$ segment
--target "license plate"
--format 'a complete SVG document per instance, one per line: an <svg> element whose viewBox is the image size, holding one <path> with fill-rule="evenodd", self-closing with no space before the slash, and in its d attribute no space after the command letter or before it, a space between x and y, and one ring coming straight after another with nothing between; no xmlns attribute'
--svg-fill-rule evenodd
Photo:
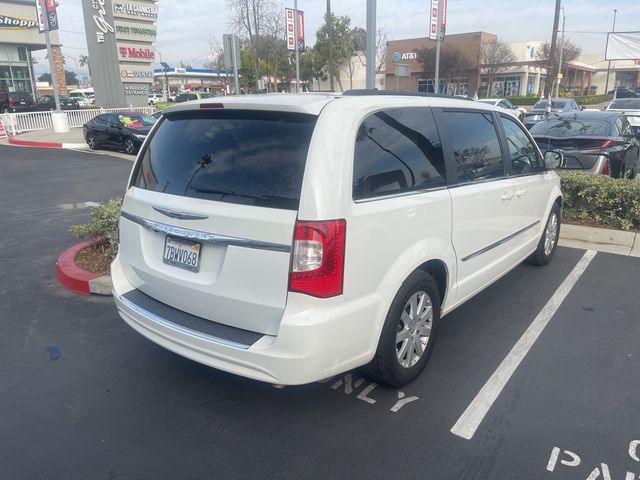
<svg viewBox="0 0 640 480"><path fill-rule="evenodd" d="M194 272L198 272L201 248L201 243L166 235L165 240L163 259L163 263L181 268Z"/></svg>

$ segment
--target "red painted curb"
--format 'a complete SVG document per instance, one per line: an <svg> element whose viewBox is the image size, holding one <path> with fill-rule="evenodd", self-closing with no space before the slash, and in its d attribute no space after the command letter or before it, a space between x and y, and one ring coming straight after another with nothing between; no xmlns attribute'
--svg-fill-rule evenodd
<svg viewBox="0 0 640 480"><path fill-rule="evenodd" d="M9 137L8 142L9 144L19 146L37 147L44 148L62 148L62 143L50 142L43 142L24 140L16 140L15 137Z"/></svg>
<svg viewBox="0 0 640 480"><path fill-rule="evenodd" d="M89 295L90 293L89 281L101 276L101 274L90 272L79 267L75 264L75 259L79 251L92 244L92 241L87 241L72 246L59 255L56 265L56 278L63 286L77 293Z"/></svg>

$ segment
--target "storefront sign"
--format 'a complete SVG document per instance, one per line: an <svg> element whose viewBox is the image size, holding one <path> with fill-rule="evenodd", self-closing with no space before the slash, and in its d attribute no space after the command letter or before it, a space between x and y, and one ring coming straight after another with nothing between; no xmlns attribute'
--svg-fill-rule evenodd
<svg viewBox="0 0 640 480"><path fill-rule="evenodd" d="M124 1L115 0L113 4L113 15L117 18L126 18L131 19L156 21L158 17L158 6L154 3L147 3L132 1Z"/></svg>
<svg viewBox="0 0 640 480"><path fill-rule="evenodd" d="M138 83L153 83L153 68L149 66L126 65L120 64L120 76L122 82L131 83L131 82Z"/></svg>
<svg viewBox="0 0 640 480"><path fill-rule="evenodd" d="M37 21L33 20L0 15L0 29L29 29L37 27Z"/></svg>
<svg viewBox="0 0 640 480"><path fill-rule="evenodd" d="M96 11L93 17L93 21L95 25L96 29L96 43L105 43L105 35L109 33L114 33L114 27L105 19L106 11L105 0L92 0L92 8Z"/></svg>
<svg viewBox="0 0 640 480"><path fill-rule="evenodd" d="M150 42L154 42L156 38L157 32L156 26L152 24L146 24L126 22L119 21L115 21L115 32L117 40L128 40Z"/></svg>
<svg viewBox="0 0 640 480"><path fill-rule="evenodd" d="M124 87L126 96L141 96L148 97L150 88L149 84L126 84ZM146 97L145 100L146 103Z"/></svg>
<svg viewBox="0 0 640 480"><path fill-rule="evenodd" d="M154 61L155 57L155 52L152 44L141 44L119 43L117 44L118 58L121 61L142 63L146 63L148 64Z"/></svg>

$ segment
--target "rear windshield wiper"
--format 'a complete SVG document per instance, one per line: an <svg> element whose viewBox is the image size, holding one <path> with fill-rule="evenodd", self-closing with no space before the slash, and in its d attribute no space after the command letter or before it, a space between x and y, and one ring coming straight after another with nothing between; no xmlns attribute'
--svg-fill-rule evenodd
<svg viewBox="0 0 640 480"><path fill-rule="evenodd" d="M239 193L232 190L218 189L201 189L192 187L193 190L199 193L210 194L228 195L237 197L254 199L261 200L278 200L291 201L292 199L288 197L277 196L271 195L265 195L251 194Z"/></svg>

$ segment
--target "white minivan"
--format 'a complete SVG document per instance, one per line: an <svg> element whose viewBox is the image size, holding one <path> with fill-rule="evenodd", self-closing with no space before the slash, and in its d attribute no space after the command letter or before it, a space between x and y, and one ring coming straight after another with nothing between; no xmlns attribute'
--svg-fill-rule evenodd
<svg viewBox="0 0 640 480"><path fill-rule="evenodd" d="M440 319L525 260L538 265L548 264L556 250L562 206L559 178L553 170L561 160L560 152L541 153L522 123L499 108L472 101L432 95L392 95L372 90L349 94L281 94L203 99L166 108L142 147L130 178L121 212L119 253L112 265L113 293L120 315L136 331L169 350L212 367L273 384L306 384L362 366L375 381L399 387L415 379L424 367L433 348Z"/></svg>

